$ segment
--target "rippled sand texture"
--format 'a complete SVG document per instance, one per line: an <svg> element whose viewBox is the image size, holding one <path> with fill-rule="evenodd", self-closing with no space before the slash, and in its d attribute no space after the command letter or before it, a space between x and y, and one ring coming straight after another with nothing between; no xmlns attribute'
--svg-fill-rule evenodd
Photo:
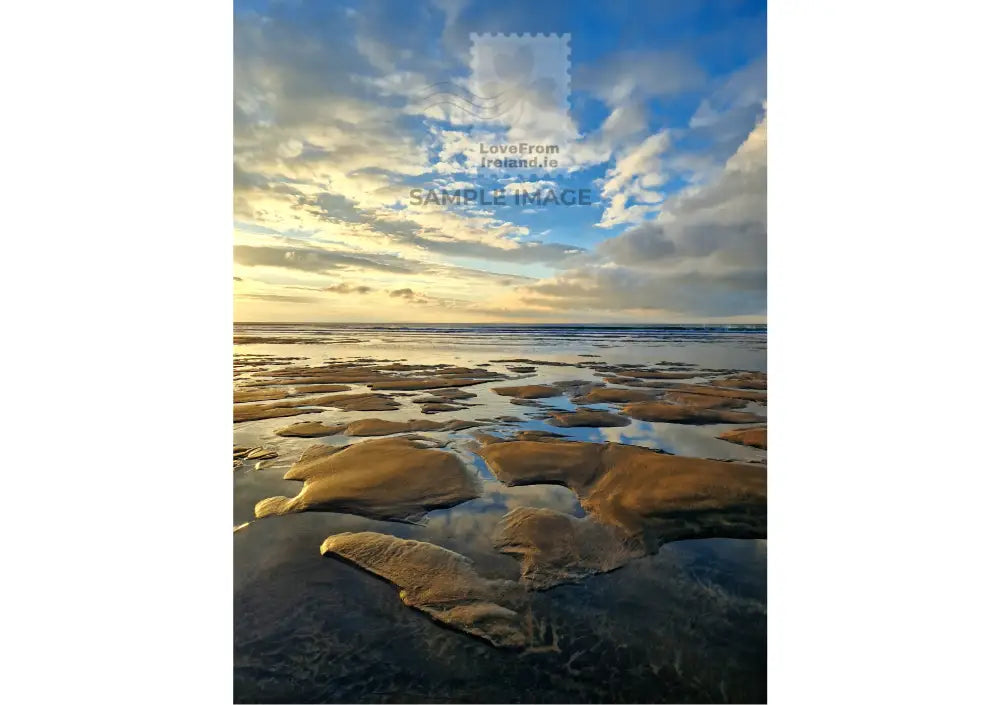
<svg viewBox="0 0 1000 705"><path fill-rule="evenodd" d="M766 334L757 329L296 326L244 325L234 335L234 682L236 702L721 702L766 700Z"/></svg>
<svg viewBox="0 0 1000 705"><path fill-rule="evenodd" d="M283 479L304 481L304 486L295 497L273 497L261 500L255 507L255 517L260 518L305 511L336 511L383 519L403 519L421 514L432 508L448 507L478 496L478 485L456 455L426 447L421 440L410 438L386 438L340 447L319 444L307 450L285 475Z"/></svg>

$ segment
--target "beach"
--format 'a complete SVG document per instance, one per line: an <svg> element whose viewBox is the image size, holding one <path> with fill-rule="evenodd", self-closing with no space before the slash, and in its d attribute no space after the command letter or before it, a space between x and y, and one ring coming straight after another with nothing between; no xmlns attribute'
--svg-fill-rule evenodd
<svg viewBox="0 0 1000 705"><path fill-rule="evenodd" d="M766 328L762 326L590 326L237 324L234 333L234 690L237 702L696 702L763 701L766 694Z"/></svg>

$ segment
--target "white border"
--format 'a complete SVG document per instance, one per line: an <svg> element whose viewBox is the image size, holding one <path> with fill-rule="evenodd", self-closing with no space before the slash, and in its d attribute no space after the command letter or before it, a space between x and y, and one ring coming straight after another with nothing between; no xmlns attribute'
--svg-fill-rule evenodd
<svg viewBox="0 0 1000 705"><path fill-rule="evenodd" d="M7 4L0 28L5 97L0 111L4 205L4 367L7 372L4 455L7 481L4 522L4 696L8 702L205 703L232 702L232 577L230 448L231 360L232 5L188 0L157 4L101 1Z"/></svg>
<svg viewBox="0 0 1000 705"><path fill-rule="evenodd" d="M769 2L768 111L769 165L769 701L775 703L975 703L994 700L998 584L993 563L998 465L993 451L997 321L996 124L997 11L986 3L810 2Z"/></svg>
<svg viewBox="0 0 1000 705"><path fill-rule="evenodd" d="M774 2L769 9L770 379L769 701L776 703L984 702L991 699L997 625L995 420L997 295L996 198L996 9L985 3ZM231 702L232 600L228 462L230 385L231 105L231 5L188 1L154 5L123 1L10 5L0 26L5 81L3 178L6 411L5 593L5 694L10 702L69 701L98 697L104 702Z"/></svg>

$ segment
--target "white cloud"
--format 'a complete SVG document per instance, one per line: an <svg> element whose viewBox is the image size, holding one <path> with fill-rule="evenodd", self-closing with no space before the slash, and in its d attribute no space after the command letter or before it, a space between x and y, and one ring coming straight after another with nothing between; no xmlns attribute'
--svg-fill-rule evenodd
<svg viewBox="0 0 1000 705"><path fill-rule="evenodd" d="M568 310L659 311L666 318L763 317L766 303L766 116L753 129L713 181L686 189L666 200L656 217L598 245L601 260L525 288L525 302Z"/></svg>
<svg viewBox="0 0 1000 705"><path fill-rule="evenodd" d="M662 156L670 144L668 132L663 130L648 137L632 149L618 156L614 166L608 170L602 189L602 197L610 202L597 226L607 228L626 223L639 223L655 209L649 205L662 201L662 195L649 189L662 184ZM632 205L628 205L630 201L636 201Z"/></svg>

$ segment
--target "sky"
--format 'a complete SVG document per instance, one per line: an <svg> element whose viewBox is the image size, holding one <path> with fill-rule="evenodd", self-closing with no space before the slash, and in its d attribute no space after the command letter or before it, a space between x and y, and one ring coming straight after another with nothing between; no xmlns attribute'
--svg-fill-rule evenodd
<svg viewBox="0 0 1000 705"><path fill-rule="evenodd" d="M765 2L674 0L571 2L449 0L365 2L318 0L236 0L234 24L234 302L236 321L313 322L707 323L764 322L766 314L766 9ZM559 166L484 165L481 159L507 156L489 150L543 146ZM477 194L466 202L441 203L441 194ZM543 197L523 204L522 192Z"/></svg>

